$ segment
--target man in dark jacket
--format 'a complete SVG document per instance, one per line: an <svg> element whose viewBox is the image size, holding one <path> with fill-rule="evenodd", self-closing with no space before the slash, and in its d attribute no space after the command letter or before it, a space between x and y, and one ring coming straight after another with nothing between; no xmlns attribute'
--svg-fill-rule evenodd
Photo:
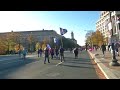
<svg viewBox="0 0 120 90"><path fill-rule="evenodd" d="M104 56L105 56L106 46L105 47L104 42L101 47L103 55Z"/></svg>
<svg viewBox="0 0 120 90"><path fill-rule="evenodd" d="M50 52L51 54L51 59L53 59L54 53L54 48L51 48Z"/></svg>
<svg viewBox="0 0 120 90"><path fill-rule="evenodd" d="M62 63L62 60L66 61L64 59L64 48L62 46L60 49L60 58Z"/></svg>
<svg viewBox="0 0 120 90"><path fill-rule="evenodd" d="M49 60L49 49L46 45L45 53L45 57L44 64L46 64L46 57L48 59L48 63L50 63Z"/></svg>
<svg viewBox="0 0 120 90"><path fill-rule="evenodd" d="M77 47L74 51L75 57L75 59L78 58L78 49Z"/></svg>

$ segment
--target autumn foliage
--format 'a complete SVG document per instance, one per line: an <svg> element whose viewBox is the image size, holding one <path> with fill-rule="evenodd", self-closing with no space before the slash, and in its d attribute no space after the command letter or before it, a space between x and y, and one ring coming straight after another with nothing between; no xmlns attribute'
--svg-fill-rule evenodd
<svg viewBox="0 0 120 90"><path fill-rule="evenodd" d="M16 52L15 46L19 43L19 34L14 32L8 32L8 33L0 35L0 54L5 54L10 51L11 51L11 50Z"/></svg>
<svg viewBox="0 0 120 90"><path fill-rule="evenodd" d="M86 43L87 43L92 46L93 45L101 46L103 42L104 43L108 43L107 38L104 37L100 31L92 32L94 31L89 31L88 33L87 31L86 38Z"/></svg>

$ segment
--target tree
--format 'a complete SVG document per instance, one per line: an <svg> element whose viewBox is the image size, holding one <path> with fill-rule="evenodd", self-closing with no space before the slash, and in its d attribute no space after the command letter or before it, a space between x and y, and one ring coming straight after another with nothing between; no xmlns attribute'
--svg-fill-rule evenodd
<svg viewBox="0 0 120 90"><path fill-rule="evenodd" d="M36 45L36 51L41 47L39 42L37 42Z"/></svg>
<svg viewBox="0 0 120 90"><path fill-rule="evenodd" d="M5 44L5 40L3 39L5 39L2 34L0 37L0 56L2 54L6 54L7 46Z"/></svg>
<svg viewBox="0 0 120 90"><path fill-rule="evenodd" d="M20 34L12 31L13 32L9 32L5 34L5 38L6 36L5 41L8 48L8 50L7 48L8 54L10 50L14 50L15 49L15 45L18 44L18 39L20 39L19 35L20 37Z"/></svg>
<svg viewBox="0 0 120 90"><path fill-rule="evenodd" d="M70 39L63 37L62 42L63 40L63 46L65 49L72 48L79 47L79 45L75 43Z"/></svg>
<svg viewBox="0 0 120 90"><path fill-rule="evenodd" d="M97 30L96 32L92 32L92 34L89 33L89 31L86 35L86 43L90 44L92 46L101 46L103 42L104 43L105 43L105 39L101 32Z"/></svg>
<svg viewBox="0 0 120 90"><path fill-rule="evenodd" d="M95 43L96 42L98 46L99 46L103 45L101 44L106 42L104 42L104 37L101 32L97 30L95 33L94 39L95 38L96 39Z"/></svg>
<svg viewBox="0 0 120 90"><path fill-rule="evenodd" d="M47 44L50 44L49 39L46 37L45 36L41 44L42 50L44 50Z"/></svg>
<svg viewBox="0 0 120 90"><path fill-rule="evenodd" d="M85 38L86 36L86 43L90 44L91 48L93 44L93 36L92 36L94 31L92 30L88 30L90 31L87 31Z"/></svg>
<svg viewBox="0 0 120 90"><path fill-rule="evenodd" d="M11 31L13 32L9 32L0 36L0 46L2 51L3 49L3 52L7 52L9 55L9 51L12 51L10 50L14 51L15 49L15 45L18 43L17 40L19 38L19 34L15 32Z"/></svg>
<svg viewBox="0 0 120 90"><path fill-rule="evenodd" d="M19 50L23 50L23 46L21 44L20 47L18 43L17 45L15 45L14 49L15 47L15 52L18 52Z"/></svg>
<svg viewBox="0 0 120 90"><path fill-rule="evenodd" d="M35 38L32 34L31 32L30 36L29 34L27 38L29 45L29 50L27 51L33 52L35 48Z"/></svg>

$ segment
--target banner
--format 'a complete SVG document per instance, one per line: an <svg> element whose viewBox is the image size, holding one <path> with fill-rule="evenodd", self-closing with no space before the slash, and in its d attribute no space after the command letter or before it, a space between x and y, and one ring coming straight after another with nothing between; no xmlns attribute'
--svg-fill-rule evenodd
<svg viewBox="0 0 120 90"><path fill-rule="evenodd" d="M50 45L48 44L47 43L47 48L51 49Z"/></svg>

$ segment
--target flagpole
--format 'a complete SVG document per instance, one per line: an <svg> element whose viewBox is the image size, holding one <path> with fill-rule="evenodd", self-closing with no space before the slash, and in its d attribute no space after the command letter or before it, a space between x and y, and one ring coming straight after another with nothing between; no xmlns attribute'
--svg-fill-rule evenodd
<svg viewBox="0 0 120 90"><path fill-rule="evenodd" d="M62 38L61 36L61 42L63 48L63 43Z"/></svg>

